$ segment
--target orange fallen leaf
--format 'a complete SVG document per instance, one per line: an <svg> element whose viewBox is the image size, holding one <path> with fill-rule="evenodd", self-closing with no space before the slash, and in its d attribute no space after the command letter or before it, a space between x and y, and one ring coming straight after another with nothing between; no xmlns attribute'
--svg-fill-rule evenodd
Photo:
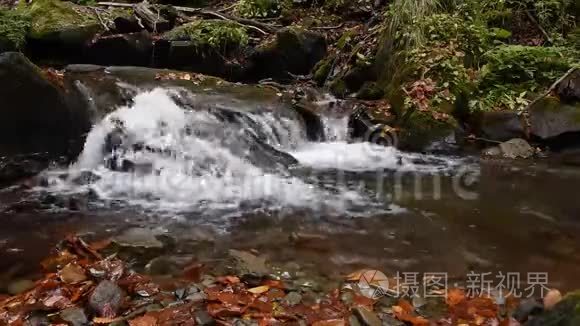
<svg viewBox="0 0 580 326"><path fill-rule="evenodd" d="M259 286L254 288L248 289L248 291L254 294L261 294L267 292L270 288L269 286L265 285L261 286Z"/></svg>
<svg viewBox="0 0 580 326"><path fill-rule="evenodd" d="M312 325L315 326L345 326L347 325L344 319L336 319L332 320L326 320L314 322Z"/></svg>
<svg viewBox="0 0 580 326"><path fill-rule="evenodd" d="M65 283L70 284L78 283L83 281L87 279L84 269L78 265L74 263L69 263L64 267L60 270L59 275L60 279Z"/></svg>
<svg viewBox="0 0 580 326"><path fill-rule="evenodd" d="M143 315L145 316L138 317L134 319L129 321L129 325L132 326L156 326L157 324L157 318L153 316L149 315Z"/></svg>
<svg viewBox="0 0 580 326"><path fill-rule="evenodd" d="M115 318L100 317L96 317L92 319L95 324L108 324L116 322L121 320L123 319L119 317Z"/></svg>
<svg viewBox="0 0 580 326"><path fill-rule="evenodd" d="M414 307L406 300L402 299L398 301L398 305L392 307L393 314L397 319L411 324L414 326L424 326L429 325L429 321L423 317L414 315Z"/></svg>
<svg viewBox="0 0 580 326"><path fill-rule="evenodd" d="M461 302L465 299L465 291L461 289L455 288L449 290L447 295L446 300L447 305L451 306L455 306Z"/></svg>
<svg viewBox="0 0 580 326"><path fill-rule="evenodd" d="M236 284L240 283L240 279L236 276L221 276L223 277L218 277L216 278L217 282L227 284Z"/></svg>

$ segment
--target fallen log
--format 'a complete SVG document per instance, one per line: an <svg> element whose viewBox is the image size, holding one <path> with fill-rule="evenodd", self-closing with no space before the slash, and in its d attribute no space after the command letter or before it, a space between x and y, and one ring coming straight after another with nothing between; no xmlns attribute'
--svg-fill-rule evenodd
<svg viewBox="0 0 580 326"><path fill-rule="evenodd" d="M151 32L156 33L163 32L169 30L171 26L170 22L160 15L159 11L153 12L150 8L146 3L143 2L138 4L134 5L134 11L136 16L140 18L141 21Z"/></svg>
<svg viewBox="0 0 580 326"><path fill-rule="evenodd" d="M278 30L276 27L250 19L248 19L232 16L225 14L199 8L194 8L178 6L172 6L175 10L195 15L218 18L224 20L233 21L241 25L259 32L265 35L274 33ZM119 7L134 7L137 14L137 5L141 8L149 8L146 3L133 4L113 2L98 2L98 5L102 6ZM159 16L149 9L150 12L154 14L155 18ZM144 18L140 16L140 18Z"/></svg>

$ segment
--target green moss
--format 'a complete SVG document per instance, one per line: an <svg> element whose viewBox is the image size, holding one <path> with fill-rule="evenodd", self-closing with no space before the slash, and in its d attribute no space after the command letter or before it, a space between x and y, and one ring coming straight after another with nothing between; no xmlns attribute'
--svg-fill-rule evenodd
<svg viewBox="0 0 580 326"><path fill-rule="evenodd" d="M242 17L249 18L264 18L275 17L279 16L281 12L282 6L279 0L240 0L237 4L236 9L237 13Z"/></svg>
<svg viewBox="0 0 580 326"><path fill-rule="evenodd" d="M376 82L365 82L357 94L357 98L364 100L377 100L381 98L384 94L383 90L380 88Z"/></svg>
<svg viewBox="0 0 580 326"><path fill-rule="evenodd" d="M323 85L326 81L331 71L334 60L334 58L329 58L319 61L313 69L314 73L313 74L313 80L319 85Z"/></svg>
<svg viewBox="0 0 580 326"><path fill-rule="evenodd" d="M478 82L478 88L469 104L471 111L483 111L507 109L512 110L523 110L537 95L541 93L574 65L574 55L569 54L570 49L559 47L539 47L515 45L502 45L485 54L486 64L481 70Z"/></svg>
<svg viewBox="0 0 580 326"><path fill-rule="evenodd" d="M345 82L341 79L335 79L330 85L330 90L332 94L340 98L346 96L347 91L347 87Z"/></svg>
<svg viewBox="0 0 580 326"><path fill-rule="evenodd" d="M98 21L94 14L90 12L88 8L81 7L68 2L63 2L56 0L34 0L31 5L18 9L25 12L30 16L32 23L30 34L31 37L41 37L51 32L62 31L92 25L98 24Z"/></svg>
<svg viewBox="0 0 580 326"><path fill-rule="evenodd" d="M208 49L226 52L237 50L248 44L249 39L245 28L237 23L229 21L224 21L202 20L180 26L166 33L163 37L168 40L185 40L194 42L201 52Z"/></svg>
<svg viewBox="0 0 580 326"><path fill-rule="evenodd" d="M25 43L25 38L30 28L31 24L30 18L19 11L11 10L0 10L0 51L17 50L22 49Z"/></svg>
<svg viewBox="0 0 580 326"><path fill-rule="evenodd" d="M401 123L401 131L399 135L399 139L401 148L412 150L421 150L433 142L448 136L459 126L457 122L452 116L444 116L444 118L436 119L434 115L430 112L414 111Z"/></svg>

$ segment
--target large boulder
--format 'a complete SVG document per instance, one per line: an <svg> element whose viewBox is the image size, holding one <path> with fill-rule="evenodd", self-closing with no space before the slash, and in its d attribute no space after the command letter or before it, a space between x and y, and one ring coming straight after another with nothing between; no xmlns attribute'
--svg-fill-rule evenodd
<svg viewBox="0 0 580 326"><path fill-rule="evenodd" d="M251 80L258 80L266 78L272 78L282 80L289 79L290 75L288 73L299 75L309 74L312 69L320 60L324 58L327 52L327 44L323 35L317 33L296 28L289 27L281 30L276 34L276 38L272 43L259 47L249 58L249 65L246 72L246 79Z"/></svg>
<svg viewBox="0 0 580 326"><path fill-rule="evenodd" d="M42 162L47 158L54 158L64 155L74 155L79 152L82 141L82 136L90 127L90 123L85 112L65 98L63 91L48 80L40 69L34 65L21 53L11 52L0 54L0 126L0 156L27 155L34 153L45 153Z"/></svg>
<svg viewBox="0 0 580 326"><path fill-rule="evenodd" d="M108 65L148 66L152 60L153 40L148 31L144 31L134 33L122 34L100 37L90 44L87 49L86 54L90 62L97 64Z"/></svg>
<svg viewBox="0 0 580 326"><path fill-rule="evenodd" d="M82 61L85 47L96 35L104 30L104 29L94 11L90 8L76 5L69 2L62 2L58 0L39 0L33 2L24 9L31 18L32 22L27 38L27 50L31 55L31 59L36 60L45 59L67 61Z"/></svg>
<svg viewBox="0 0 580 326"><path fill-rule="evenodd" d="M525 132L524 125L524 119L518 112L506 110L507 111L493 111L480 113L479 119L479 133L487 139L498 141L506 141L513 138L524 137Z"/></svg>
<svg viewBox="0 0 580 326"><path fill-rule="evenodd" d="M534 102L529 109L529 114L531 133L541 139L546 140L554 138L569 133L576 133L580 132L580 69L577 69L567 74L554 88L554 92Z"/></svg>

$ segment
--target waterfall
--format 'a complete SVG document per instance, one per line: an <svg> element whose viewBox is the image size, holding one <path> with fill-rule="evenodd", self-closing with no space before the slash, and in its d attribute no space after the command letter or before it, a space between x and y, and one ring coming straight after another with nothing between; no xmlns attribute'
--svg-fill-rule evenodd
<svg viewBox="0 0 580 326"><path fill-rule="evenodd" d="M403 153L393 148L386 148L365 143L348 143L347 118L322 116L327 141L318 143L308 141L302 119L293 110L245 110L239 107L217 104L209 108L199 106L194 97L174 90L158 88L137 94L130 105L117 108L95 125L87 137L84 149L77 162L67 170L68 178L54 177L50 179L51 190L58 192L90 191L101 201L115 200L157 211L206 213L216 211L261 208L296 208L344 213L353 210L369 209L372 205L370 197L356 189L348 189L341 185L323 186L295 172L295 167L307 167L315 172L319 169L337 169L357 171L380 169L428 171L433 168L450 166L449 162L428 161L418 154ZM91 173L90 182L76 182L83 173Z"/></svg>

